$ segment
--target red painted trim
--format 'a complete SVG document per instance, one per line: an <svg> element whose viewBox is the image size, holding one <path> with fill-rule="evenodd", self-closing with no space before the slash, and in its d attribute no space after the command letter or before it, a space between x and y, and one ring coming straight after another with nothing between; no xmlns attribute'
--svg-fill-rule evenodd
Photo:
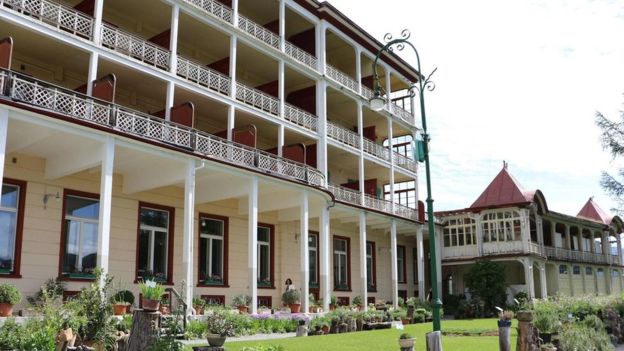
<svg viewBox="0 0 624 351"><path fill-rule="evenodd" d="M91 282L95 279L81 278L71 278L63 275L63 264L65 256L66 236L66 208L67 198L71 196L87 198L97 200L99 205L100 196L99 194L80 191L69 189L63 189L63 201L61 217L61 230L60 251L59 256L58 275L58 279L66 281L87 282ZM100 219L98 217L98 224Z"/></svg>
<svg viewBox="0 0 624 351"><path fill-rule="evenodd" d="M202 250L201 243L201 236L199 235L201 232L201 228L198 232L198 242L199 256L197 268L198 269L197 274L197 287L211 287L220 288L229 287L228 274L229 262L229 219L228 217L205 213L200 212L198 218L198 229L201 225L201 221L203 218L208 219L218 220L223 222L224 231L223 236L223 270L222 274L223 284L221 285L213 285L201 284L200 265L201 267L201 254Z"/></svg>
<svg viewBox="0 0 624 351"><path fill-rule="evenodd" d="M264 306L270 308L272 308L272 296L257 296L257 305L260 306ZM265 302L267 303L262 303Z"/></svg>
<svg viewBox="0 0 624 351"><path fill-rule="evenodd" d="M219 301L220 304L224 306L225 304L225 295L200 295L200 298L209 303L212 301Z"/></svg>
<svg viewBox="0 0 624 351"><path fill-rule="evenodd" d="M372 273L373 277L371 287L367 287L367 291L370 292L377 292L377 286L376 259L376 247L375 242L371 241L367 241L366 243L371 245L372 259Z"/></svg>
<svg viewBox="0 0 624 351"><path fill-rule="evenodd" d="M403 252L403 264L402 262L403 269L402 276L398 277L398 283L404 284L407 283L406 276L406 258L407 260L406 253L406 247L403 245L397 245L397 258L399 257L398 253L401 248Z"/></svg>
<svg viewBox="0 0 624 351"><path fill-rule="evenodd" d="M334 235L332 240L342 240L346 241L347 255L347 289L336 289L335 284L335 276L334 279L334 291L351 291L351 255L350 238L341 236ZM333 253L335 249L335 248L332 247L332 255L333 265L334 267L336 263L335 261L335 257Z"/></svg>
<svg viewBox="0 0 624 351"><path fill-rule="evenodd" d="M150 208L163 211L167 211L169 216L168 231L168 243L167 276L167 281L162 284L165 285L173 285L173 275L174 249L173 251L175 232L175 208L167 206L160 205L139 201L137 212L137 233L135 261L135 279L134 283L138 283L143 279L138 276L139 249L140 233L140 214L142 208Z"/></svg>
<svg viewBox="0 0 624 351"><path fill-rule="evenodd" d="M28 182L9 178L2 178L2 184L11 184L9 185L19 186L17 214L16 223L15 240L13 270L12 274L0 275L0 278L22 278L20 273L21 265L22 244L23 236L23 228L25 205L25 200L27 188L27 183Z"/></svg>
<svg viewBox="0 0 624 351"><path fill-rule="evenodd" d="M316 258L315 256L316 264L316 273L315 280L320 287L320 259L319 255L320 247L320 237L319 232L315 231L309 231L309 236L315 236L317 245L316 250ZM308 284L309 286L309 281Z"/></svg>
<svg viewBox="0 0 624 351"><path fill-rule="evenodd" d="M262 287L258 286L257 289L275 289L274 263L275 249L275 226L271 224L257 222L257 226L267 228L269 229L269 236L270 258L270 278L271 286L266 287Z"/></svg>

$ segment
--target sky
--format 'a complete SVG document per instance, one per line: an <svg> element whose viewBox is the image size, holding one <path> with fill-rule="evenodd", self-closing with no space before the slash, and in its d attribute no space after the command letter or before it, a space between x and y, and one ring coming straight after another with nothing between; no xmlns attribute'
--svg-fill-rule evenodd
<svg viewBox="0 0 624 351"><path fill-rule="evenodd" d="M594 0L562 1L502 0L330 0L329 2L380 41L388 31L397 38L403 28L411 32L410 42L419 50L423 74L427 74L437 67L433 78L437 89L426 94L427 124L431 138L432 191L435 211L469 207L501 169L506 160L508 169L526 190L541 189L550 210L575 216L591 195L606 212L617 205L599 186L601 171L613 171L624 164L621 160L613 160L601 145L594 115L598 111L615 120L624 106L624 1ZM426 199L423 165L420 174L419 198ZM415 56L406 49L399 54L415 67Z"/></svg>

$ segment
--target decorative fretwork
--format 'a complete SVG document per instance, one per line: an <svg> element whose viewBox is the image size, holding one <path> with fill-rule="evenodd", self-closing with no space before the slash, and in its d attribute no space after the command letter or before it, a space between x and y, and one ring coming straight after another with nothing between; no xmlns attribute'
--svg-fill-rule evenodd
<svg viewBox="0 0 624 351"><path fill-rule="evenodd" d="M289 104L285 102L284 111L284 118L289 121L306 129L313 131L317 131L318 120L316 116L299 108Z"/></svg>
<svg viewBox="0 0 624 351"><path fill-rule="evenodd" d="M397 166L416 173L418 166L416 161L396 152L392 152L393 156L395 165Z"/></svg>
<svg viewBox="0 0 624 351"><path fill-rule="evenodd" d="M231 83L231 79L228 77L218 72L207 67L182 57L178 56L177 63L177 74L183 78L202 86L226 95L229 95Z"/></svg>
<svg viewBox="0 0 624 351"><path fill-rule="evenodd" d="M102 45L122 54L162 69L168 70L170 59L170 52L154 44L106 24L103 24L102 33Z"/></svg>
<svg viewBox="0 0 624 351"><path fill-rule="evenodd" d="M361 199L361 195L358 191L343 187L335 185L329 184L328 188L332 193L338 201L346 202L352 204L358 205L362 206Z"/></svg>
<svg viewBox="0 0 624 351"><path fill-rule="evenodd" d="M352 146L359 149L360 143L360 139L358 134L350 130L327 121L327 135L331 138L342 143Z"/></svg>
<svg viewBox="0 0 624 351"><path fill-rule="evenodd" d="M317 59L316 57L301 49L295 45L287 41L286 40L284 50L287 55L302 63L311 68L317 70Z"/></svg>
<svg viewBox="0 0 624 351"><path fill-rule="evenodd" d="M93 18L90 17L74 9L62 5L52 1L40 0L0 0L0 4L5 9L10 9L24 15L28 18L36 20L71 33L78 36L90 39L92 38Z"/></svg>
<svg viewBox="0 0 624 351"><path fill-rule="evenodd" d="M381 159L389 162L390 160L390 152L388 148L384 147L381 145L377 144L366 138L364 138L364 146L363 150L367 153Z"/></svg>
<svg viewBox="0 0 624 351"><path fill-rule="evenodd" d="M391 105L391 113L399 118L412 125L414 124L414 116L409 112L405 110L399 106L393 103Z"/></svg>
<svg viewBox="0 0 624 351"><path fill-rule="evenodd" d="M326 66L326 73L328 77L343 85L354 92L358 94L358 88L359 84L352 78L345 73L332 66L328 64Z"/></svg>
<svg viewBox="0 0 624 351"><path fill-rule="evenodd" d="M211 0L183 0L186 2L195 6L216 17L229 23L232 23L232 9L224 5L217 1Z"/></svg>
<svg viewBox="0 0 624 351"><path fill-rule="evenodd" d="M236 99L252 106L258 109L269 113L275 115L279 115L279 101L275 98L256 89L251 88L244 85L240 83L237 83L236 88Z"/></svg>
<svg viewBox="0 0 624 351"><path fill-rule="evenodd" d="M238 16L238 27L245 32L258 39L270 46L279 50L280 46L280 37L274 33L240 14Z"/></svg>

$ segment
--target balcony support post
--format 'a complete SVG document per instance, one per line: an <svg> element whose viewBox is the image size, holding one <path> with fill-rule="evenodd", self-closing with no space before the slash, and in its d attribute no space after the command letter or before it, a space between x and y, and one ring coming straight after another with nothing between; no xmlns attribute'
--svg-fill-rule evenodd
<svg viewBox="0 0 624 351"><path fill-rule="evenodd" d="M361 96L362 92L362 83L361 60L362 52L361 48L357 45L355 47L355 56L356 74L355 72L358 89L357 91Z"/></svg>
<svg viewBox="0 0 624 351"><path fill-rule="evenodd" d="M284 156L283 155L284 138L285 128L283 124L279 124L278 127L278 131L277 150L277 155L280 157Z"/></svg>
<svg viewBox="0 0 624 351"><path fill-rule="evenodd" d="M89 61L89 65L87 81L87 88L86 95L91 96L92 96L93 86L93 84L97 78L98 70L99 54L96 52L91 52L90 54Z"/></svg>
<svg viewBox="0 0 624 351"><path fill-rule="evenodd" d="M394 147L393 143L394 143L393 127L392 118L388 117L387 119L388 137L388 144L390 159L389 179L390 193L391 211L394 215L395 201L395 177L394 179L395 167L393 154L394 152Z"/></svg>
<svg viewBox="0 0 624 351"><path fill-rule="evenodd" d="M544 245L544 236L543 225L542 216L538 215L536 212L535 215L536 231L538 243L540 247Z"/></svg>
<svg viewBox="0 0 624 351"><path fill-rule="evenodd" d="M9 110L5 108L1 108L0 111L0 190L2 187L4 172L6 154L6 150L8 133L8 122Z"/></svg>
<svg viewBox="0 0 624 351"><path fill-rule="evenodd" d="M179 19L179 5L175 4L172 7L171 19L170 36L170 72L175 75L177 71L177 55L178 41Z"/></svg>
<svg viewBox="0 0 624 351"><path fill-rule="evenodd" d="M528 298L531 299L535 298L534 286L533 281L533 267L532 260L529 258L525 258L521 259L521 261L522 265L523 264L525 276L525 283L526 285Z"/></svg>
<svg viewBox="0 0 624 351"><path fill-rule="evenodd" d="M170 122L171 118L171 110L173 106L174 102L175 92L175 85L174 81L170 80L167 84L166 96L165 107L165 120Z"/></svg>
<svg viewBox="0 0 624 351"><path fill-rule="evenodd" d="M397 254L397 243L396 222L394 218L391 218L390 229L390 239L391 261L391 284L392 298L393 308L398 308L398 277Z"/></svg>
<svg viewBox="0 0 624 351"><path fill-rule="evenodd" d="M315 48L318 59L317 62L318 67L318 71L322 74L324 74L326 69L326 26L325 22L318 22L315 28L316 32L316 46Z"/></svg>
<svg viewBox="0 0 624 351"><path fill-rule="evenodd" d="M232 0L231 4L232 8L232 22L235 27L238 27L239 9L239 0Z"/></svg>
<svg viewBox="0 0 624 351"><path fill-rule="evenodd" d="M93 17L94 15L93 28L93 41L96 46L101 46L102 32L103 5L104 0L94 0L94 10Z"/></svg>
<svg viewBox="0 0 624 351"><path fill-rule="evenodd" d="M232 140L233 142L233 131L235 127L235 121L236 109L233 105L229 105L228 108L227 130L227 140L231 142Z"/></svg>
<svg viewBox="0 0 624 351"><path fill-rule="evenodd" d="M257 261L258 257L257 245L258 209L258 176L253 175L250 181L250 186L248 198L248 268L249 272L248 274L249 296L251 297L250 314L257 314L257 298L258 294L257 291L258 269Z"/></svg>
<svg viewBox="0 0 624 351"><path fill-rule="evenodd" d="M371 282L368 281L367 270L367 246L366 239L367 241L366 222L366 212L360 210L359 215L359 239L360 261L360 278L362 283L361 288L360 294L362 298L363 306L363 311L367 311L368 290L368 286ZM371 267L371 268L374 273L374 268Z"/></svg>
<svg viewBox="0 0 624 351"><path fill-rule="evenodd" d="M545 260L544 262L540 262L539 266L540 274L540 294L542 295L539 297L543 299L547 297L547 284Z"/></svg>
<svg viewBox="0 0 624 351"><path fill-rule="evenodd" d="M572 250L571 241L571 236L570 225L566 224L564 224L565 226L565 242L566 246L565 247L566 249L571 251Z"/></svg>
<svg viewBox="0 0 624 351"><path fill-rule="evenodd" d="M308 313L309 309L309 263L308 244L309 230L308 226L309 214L308 193L305 190L301 195L300 206L300 269L302 282L301 285L301 307L303 313Z"/></svg>
<svg viewBox="0 0 624 351"><path fill-rule="evenodd" d="M480 214L474 214L470 217L474 219L476 227L476 238L477 252L477 256L481 256L482 255L483 247L483 233L482 222L482 218Z"/></svg>
<svg viewBox="0 0 624 351"><path fill-rule="evenodd" d="M188 309L193 307L192 303L194 282L193 265L193 260L194 256L193 251L194 224L195 202L195 186L196 164L194 159L189 159L186 167L185 182L184 208L183 237L183 259L184 279L185 289L183 297Z"/></svg>
<svg viewBox="0 0 624 351"><path fill-rule="evenodd" d="M236 65L237 63L237 38L235 34L230 37L230 46L229 51L230 55L229 68L229 76L231 80L230 95L231 99L236 99L237 89ZM233 4L236 1L238 0L233 0Z"/></svg>
<svg viewBox="0 0 624 351"><path fill-rule="evenodd" d="M113 179L113 171L115 147L115 141L113 137L108 136L102 148L102 158L100 182L99 214L98 231L97 265L104 273L108 273L109 269L110 235L111 223L112 193ZM106 279L104 274L100 278L99 282L100 288L104 286Z"/></svg>
<svg viewBox="0 0 624 351"><path fill-rule="evenodd" d="M327 127L326 104L326 80L318 80L316 87L316 106L318 117L318 133L319 137L317 145L317 165L319 170L324 176L327 182L329 182L328 176L327 155Z"/></svg>
<svg viewBox="0 0 624 351"><path fill-rule="evenodd" d="M556 237L556 224L552 219L551 222L550 232L551 240L551 245L556 248L557 248Z"/></svg>
<svg viewBox="0 0 624 351"><path fill-rule="evenodd" d="M416 238L417 260L417 267L418 289L418 297L421 301L425 301L426 297L425 271L424 247L423 242L423 238L424 226L420 225L418 228Z"/></svg>
<svg viewBox="0 0 624 351"><path fill-rule="evenodd" d="M282 119L285 118L285 68L284 61L280 60L278 64L278 89L279 109L278 114Z"/></svg>
<svg viewBox="0 0 624 351"><path fill-rule="evenodd" d="M520 212L521 226L521 230L522 248L523 252L529 252L529 244L531 239L530 232L530 214L529 210L521 209Z"/></svg>
<svg viewBox="0 0 624 351"><path fill-rule="evenodd" d="M611 254L609 239L609 233L606 231L602 231L601 234L601 239L602 249L605 259L609 259L609 258Z"/></svg>
<svg viewBox="0 0 624 351"><path fill-rule="evenodd" d="M360 100L357 103L357 116L359 144L360 146L359 150L358 163L358 176L359 182L360 200L359 200L362 207L365 203L365 193L364 182L365 178L364 157L363 147L364 143L363 130L363 106Z"/></svg>
<svg viewBox="0 0 624 351"><path fill-rule="evenodd" d="M330 228L329 213L329 208L322 205L319 218L319 227L320 257L320 296L323 300L323 311L329 311L330 297L330 237L329 232Z"/></svg>
<svg viewBox="0 0 624 351"><path fill-rule="evenodd" d="M618 233L615 234L616 239L617 251L617 258L616 262L618 265L622 265L622 248L620 234Z"/></svg>
<svg viewBox="0 0 624 351"><path fill-rule="evenodd" d="M595 236L594 231L590 230L590 247L588 248L589 252L594 254L596 253L595 246ZM602 251L603 255L607 254L610 255L610 250L606 252L605 252L603 248ZM602 245L602 240L601 243ZM606 257L608 257L607 255Z"/></svg>
<svg viewBox="0 0 624 351"><path fill-rule="evenodd" d="M280 45L280 49L282 52L285 51L285 36L286 34L285 29L285 25L286 17L285 0L279 0L279 27Z"/></svg>

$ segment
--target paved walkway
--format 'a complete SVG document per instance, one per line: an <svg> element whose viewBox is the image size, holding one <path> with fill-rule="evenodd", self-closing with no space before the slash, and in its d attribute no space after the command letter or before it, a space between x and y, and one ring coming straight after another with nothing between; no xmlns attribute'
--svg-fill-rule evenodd
<svg viewBox="0 0 624 351"><path fill-rule="evenodd" d="M622 345L618 345L615 349L615 351L624 351L624 344Z"/></svg>
<svg viewBox="0 0 624 351"><path fill-rule="evenodd" d="M263 340L280 339L294 337L296 336L296 333L285 333L263 334L248 335L237 337L228 337L227 340L228 342L233 341L250 341ZM194 340L182 340L183 345L200 345L208 343L205 339L196 339Z"/></svg>

